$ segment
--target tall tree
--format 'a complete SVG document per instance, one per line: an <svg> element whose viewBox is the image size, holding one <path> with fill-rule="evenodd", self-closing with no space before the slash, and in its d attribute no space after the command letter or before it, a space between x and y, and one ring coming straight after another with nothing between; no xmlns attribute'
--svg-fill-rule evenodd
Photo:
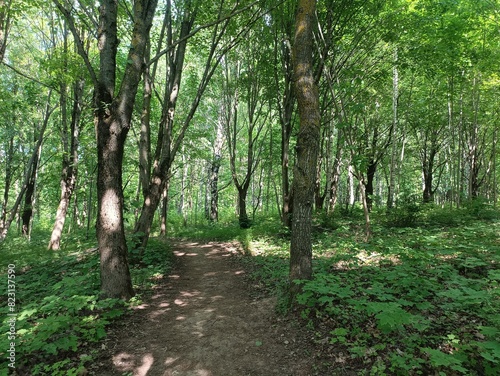
<svg viewBox="0 0 500 376"><path fill-rule="evenodd" d="M54 225L48 247L49 250L58 250L60 247L61 236L71 199L76 186L79 156L78 149L81 124L80 120L84 104L83 97L85 80L81 77L76 77L73 83L72 93L71 120L68 120L68 111L67 107L68 97L68 85L65 78L69 76L68 58L69 54L68 43L68 33L66 28L63 35L63 57L60 88L61 130L61 138L63 151L61 177L60 182L61 192Z"/></svg>
<svg viewBox="0 0 500 376"><path fill-rule="evenodd" d="M42 110L43 114L43 118L39 126L31 156L25 167L26 168L20 191L7 219L4 221L3 226L0 230L0 242L5 240L11 225L17 213L23 197L25 197L25 205L22 216L23 226L23 233L28 236L29 230L29 226L32 214L32 204L36 174L40 154L45 132L47 128L49 121L51 115L55 109L55 107L51 107L51 91L49 91L44 109Z"/></svg>
<svg viewBox="0 0 500 376"><path fill-rule="evenodd" d="M313 74L313 28L315 17L316 0L298 0L295 28L295 35L292 50L295 85L295 93L297 101L300 123L296 149L297 153L297 161L294 168L293 185L293 213L290 256L290 267L289 278L291 282L291 294L298 292L299 286L292 281L297 280L310 279L312 275L312 242L311 235L315 180L317 161L319 152L320 130L320 119L318 89Z"/></svg>
<svg viewBox="0 0 500 376"><path fill-rule="evenodd" d="M159 53L151 62L155 61L166 53L173 53L167 60L174 63L167 71L167 85L165 89L163 104L163 110L152 167L152 171L149 183L148 193L144 200L140 216L134 231L137 235L136 248L140 248L142 253L147 245L155 213L160 201L164 186L168 183L171 174L170 170L188 129L209 83L224 55L238 43L248 31L250 27L261 15L260 10L254 11L239 30L224 42L226 36L234 18L249 9L252 5L243 6L237 2L226 16L225 1L213 5L216 9L216 20L194 30L191 30L197 18L199 3L192 4L189 1L183 4L185 8L181 9L182 19L179 38L176 42L168 36L167 48ZM179 94L184 57L188 42L201 30L212 27L208 48L203 64L204 68L200 76L194 96L176 133L174 131L175 109Z"/></svg>
<svg viewBox="0 0 500 376"><path fill-rule="evenodd" d="M74 7L66 7L58 0L53 1L65 17L72 32L80 53L93 80L95 113L94 120L96 128L98 165L97 174L98 213L96 227L101 263L101 290L104 297L128 299L134 295L127 258L127 247L124 230L123 213L123 203L122 170L125 141L131 125L131 120L138 87L144 70L146 49L149 39L149 34L158 0L136 0L133 4L132 16L133 22L130 44L125 67L118 67L117 62L119 40L118 27L120 21L118 2L114 0L101 0L99 10L99 22L97 31L99 56L99 72L95 72L76 27L72 12ZM122 73L121 80L117 80L117 71ZM120 88L116 90L117 82L120 82Z"/></svg>
<svg viewBox="0 0 500 376"><path fill-rule="evenodd" d="M280 151L281 161L281 206L280 215L283 226L291 227L291 213L292 211L289 167L290 155L290 144L293 126L293 118L295 103L295 97L293 85L293 72L291 52L292 38L294 23L292 17L293 16L292 5L290 2L284 2L275 12L277 13L275 17L277 21L274 24L274 52L275 50L273 69L274 67L275 92L276 104L278 112L281 131L281 147Z"/></svg>

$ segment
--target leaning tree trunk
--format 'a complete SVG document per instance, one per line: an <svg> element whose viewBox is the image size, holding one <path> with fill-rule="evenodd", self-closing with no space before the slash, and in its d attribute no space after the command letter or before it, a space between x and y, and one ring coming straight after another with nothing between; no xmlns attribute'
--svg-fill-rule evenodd
<svg viewBox="0 0 500 376"><path fill-rule="evenodd" d="M46 129L51 115L55 108L50 109L49 107L51 94L49 93L45 111L44 120L38 136L38 139L31 156L26 166L26 171L23 179L23 183L20 191L7 219L5 221L2 228L0 228L0 242L5 240L11 225L17 213L22 200L29 186L32 175L32 171L35 169L38 162L38 158L44 135Z"/></svg>
<svg viewBox="0 0 500 376"><path fill-rule="evenodd" d="M299 291L299 286L292 281L312 278L312 242L311 238L312 220L312 210L314 199L314 193L316 169L319 151L320 133L320 119L318 89L313 76L313 60L312 56L313 44L313 22L315 15L316 0L298 0L298 11L296 16L295 33L295 39L293 47L293 53L295 88L299 114L300 126L297 142L297 160L295 168L292 188L294 193L293 202L293 212L290 257L290 267L289 278L292 283L290 292L294 295Z"/></svg>

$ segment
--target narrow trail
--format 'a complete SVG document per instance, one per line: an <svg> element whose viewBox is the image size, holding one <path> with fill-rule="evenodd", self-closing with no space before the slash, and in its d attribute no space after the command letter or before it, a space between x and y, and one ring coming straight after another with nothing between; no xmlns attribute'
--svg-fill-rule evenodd
<svg viewBox="0 0 500 376"><path fill-rule="evenodd" d="M125 324L112 331L103 349L102 360L91 373L101 376L121 375L148 376L288 376L311 376L311 361L303 335L291 322L277 316L274 310L275 300L271 298L252 299L244 270L234 261L235 249L228 244L218 243L203 244L192 242L176 242L174 246L174 253L177 259L176 266L169 277L155 290L155 294L126 319Z"/></svg>

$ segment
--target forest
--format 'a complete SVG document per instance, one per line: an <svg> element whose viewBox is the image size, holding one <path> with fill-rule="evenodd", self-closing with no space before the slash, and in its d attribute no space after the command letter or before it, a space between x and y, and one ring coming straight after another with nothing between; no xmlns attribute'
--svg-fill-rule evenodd
<svg viewBox="0 0 500 376"><path fill-rule="evenodd" d="M183 262L178 250L196 241L199 258L204 246L235 245L231 260L245 270L245 282L255 300L275 299L271 311L281 320L293 320L306 338L297 351L308 359L308 372L288 371L295 375L496 375L500 374L500 233L498 141L500 126L500 1L496 0L197 0L0 0L0 273L4 281L1 296L0 375L106 375L99 366L110 333L139 312ZM114 375L164 375L155 362L148 374L133 368L116 369ZM199 375L238 375L213 369ZM254 339L256 350L266 349L266 340Z"/></svg>

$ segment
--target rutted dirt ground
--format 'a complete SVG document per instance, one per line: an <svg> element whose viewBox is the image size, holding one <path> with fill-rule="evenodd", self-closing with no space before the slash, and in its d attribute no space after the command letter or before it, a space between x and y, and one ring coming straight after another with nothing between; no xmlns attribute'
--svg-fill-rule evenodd
<svg viewBox="0 0 500 376"><path fill-rule="evenodd" d="M302 376L311 375L312 356L307 349L308 340L293 321L284 319L275 313L275 300L271 298L252 298L251 291L245 272L235 258L237 254L235 247L228 244L217 243L203 244L192 242L178 242L173 245L177 262L172 273L155 291L154 295L125 319L124 325L120 325L111 332L104 347L101 360L90 373L101 376L122 375L145 376L272 376Z"/></svg>

